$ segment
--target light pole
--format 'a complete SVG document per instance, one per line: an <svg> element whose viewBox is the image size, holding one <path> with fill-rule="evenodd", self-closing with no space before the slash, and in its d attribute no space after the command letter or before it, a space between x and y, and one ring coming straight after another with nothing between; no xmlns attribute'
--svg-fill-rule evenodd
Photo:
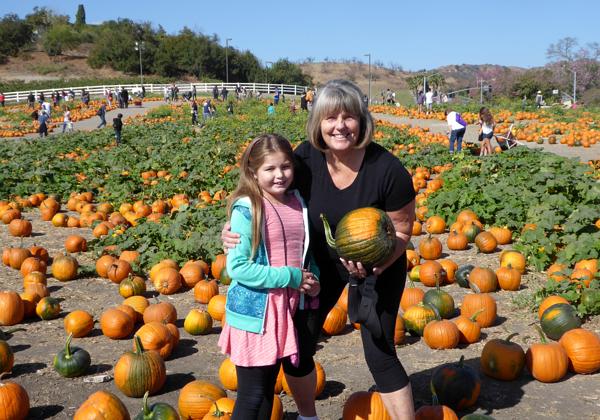
<svg viewBox="0 0 600 420"><path fill-rule="evenodd" d="M229 79L228 64L228 50L229 46L228 43L233 39L231 38L226 38L226 48L225 52L226 64L226 83L229 83Z"/></svg>
<svg viewBox="0 0 600 420"><path fill-rule="evenodd" d="M577 102L576 101L576 91L577 75L576 71L573 71L573 103Z"/></svg>
<svg viewBox="0 0 600 420"><path fill-rule="evenodd" d="M268 69L269 63L272 67L273 63L273 62L270 61L266 61L265 71L266 79L266 83L268 86Z"/></svg>
<svg viewBox="0 0 600 420"><path fill-rule="evenodd" d="M142 58L142 51L144 47L144 41L135 41L135 50L140 52L139 53L140 77L142 87L143 85L143 77Z"/></svg>
<svg viewBox="0 0 600 420"><path fill-rule="evenodd" d="M371 78L372 80L371 71L371 55L372 54L368 53L363 55L366 57L368 57L368 71L369 75L368 86L368 100L369 106L371 103Z"/></svg>

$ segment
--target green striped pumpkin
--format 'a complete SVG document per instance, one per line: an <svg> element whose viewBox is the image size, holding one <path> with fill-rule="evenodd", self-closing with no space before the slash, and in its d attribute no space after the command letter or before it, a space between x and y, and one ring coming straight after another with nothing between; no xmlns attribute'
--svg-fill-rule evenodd
<svg viewBox="0 0 600 420"><path fill-rule="evenodd" d="M550 338L554 340L559 340L564 333L572 329L579 328L581 325L581 321L577 315L574 307L569 304L563 303L558 303L551 306L543 312L541 319L541 326L544 333Z"/></svg>
<svg viewBox="0 0 600 420"><path fill-rule="evenodd" d="M156 351L145 351L141 342L140 337L134 335L135 347L135 352L126 352L118 361L114 368L114 380L115 384L126 396L139 398L144 396L147 390L152 395L159 391L166 381L166 369L165 364L161 356Z"/></svg>
<svg viewBox="0 0 600 420"><path fill-rule="evenodd" d="M336 226L335 239L331 236L331 229L325 216L321 213L321 218L323 222L328 245L337 250L339 256L348 261L360 262L368 269L375 267L384 262L393 254L396 243L396 235L394 226L390 218L384 211L371 207L366 207L349 211Z"/></svg>

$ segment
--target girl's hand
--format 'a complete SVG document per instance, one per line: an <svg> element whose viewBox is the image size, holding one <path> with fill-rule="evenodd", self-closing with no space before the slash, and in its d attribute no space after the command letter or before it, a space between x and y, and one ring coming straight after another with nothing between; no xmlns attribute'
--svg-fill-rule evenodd
<svg viewBox="0 0 600 420"><path fill-rule="evenodd" d="M344 260L346 259L340 258L340 260L344 266L348 271L350 275L359 278L365 278L368 274L361 262L353 263L355 262L349 261Z"/></svg>
<svg viewBox="0 0 600 420"><path fill-rule="evenodd" d="M318 280L314 275L314 274L308 271L304 270L302 272L302 279L301 283L299 287L299 291L313 297L318 295L320 291L320 284Z"/></svg>
<svg viewBox="0 0 600 420"><path fill-rule="evenodd" d="M228 220L223 227L221 234L221 239L223 243L223 249L226 255L228 250L236 247L236 245L240 243L240 234L231 232L231 226Z"/></svg>

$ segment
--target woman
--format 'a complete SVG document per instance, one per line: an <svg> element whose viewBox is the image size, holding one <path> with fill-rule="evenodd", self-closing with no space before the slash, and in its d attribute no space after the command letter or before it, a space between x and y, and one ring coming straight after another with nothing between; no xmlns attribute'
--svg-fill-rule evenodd
<svg viewBox="0 0 600 420"><path fill-rule="evenodd" d="M314 393L316 377L313 358L319 333L327 314L335 304L351 276L359 285L359 293L364 291L364 277L375 275L375 290L378 296L373 323L380 327L381 334L373 333L371 326L360 329L366 360L388 412L393 419L408 419L414 417L412 394L408 377L397 357L393 341L395 323L406 276L406 246L410 238L414 219L415 201L411 178L398 159L379 145L373 142L374 124L359 88L347 80L334 80L327 83L316 96L307 126L309 142L304 142L295 151L299 161L296 174L297 186L307 202L313 255L321 272L321 287L319 308L313 311L303 311L294 320L298 335L300 352L299 367L284 363L284 370L300 413L299 419L316 419ZM396 250L388 261L368 274L360 262L341 260L335 251L327 246L320 214L326 214L333 231L342 217L351 210L368 206L377 207L387 212L394 224L397 233ZM236 246L235 236L229 233L227 225L222 233L226 247Z"/></svg>

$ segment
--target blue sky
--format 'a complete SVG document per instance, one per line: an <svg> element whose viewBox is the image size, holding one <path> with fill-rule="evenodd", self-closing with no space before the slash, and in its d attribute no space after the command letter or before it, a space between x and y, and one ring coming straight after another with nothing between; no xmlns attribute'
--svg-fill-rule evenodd
<svg viewBox="0 0 600 420"><path fill-rule="evenodd" d="M78 3L84 4L88 23L127 17L135 21L150 21L157 27L159 23L170 33L177 33L184 25L205 34L217 34L224 44L226 38L232 38L230 45L241 50L251 50L263 63L286 57L295 62L311 57L317 61L355 57L366 62L364 54L370 53L373 61L400 65L407 70L429 69L448 64L497 64L531 67L543 65L547 62L545 51L549 45L566 36L576 37L582 47L588 42L600 42L600 0L571 0L567 2L555 0L506 0L502 1L450 0L409 1L395 0L346 1L332 0L275 1L257 0L185 0L181 1L137 0L54 0L0 0L0 15L15 13L22 17L36 6L46 6L62 14L70 14L73 22Z"/></svg>

